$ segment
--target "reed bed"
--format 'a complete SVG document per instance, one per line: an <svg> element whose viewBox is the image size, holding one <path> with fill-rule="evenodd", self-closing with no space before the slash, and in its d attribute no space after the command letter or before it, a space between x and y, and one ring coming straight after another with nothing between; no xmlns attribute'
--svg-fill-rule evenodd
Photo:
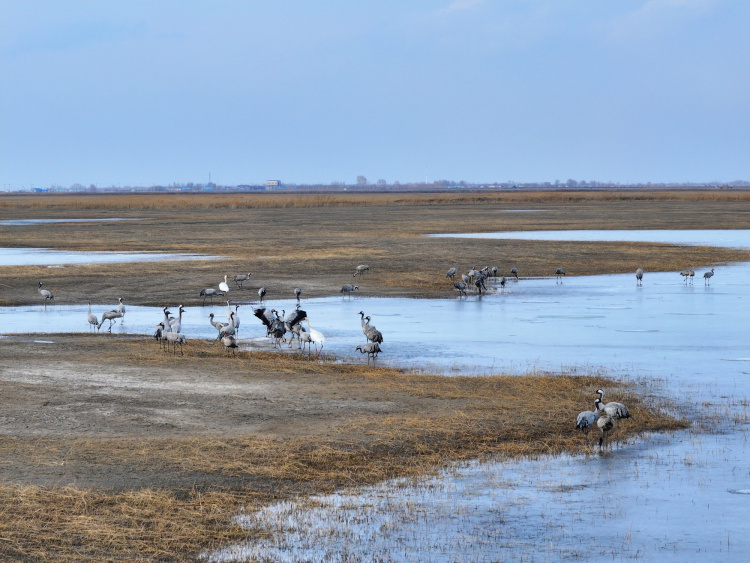
<svg viewBox="0 0 750 563"><path fill-rule="evenodd" d="M292 192L288 193L162 193L65 195L45 194L23 195L4 195L0 197L0 209L49 210L63 209L67 211L108 210L124 211L133 210L179 210L301 208L357 206L414 206L521 203L527 204L642 201L663 202L683 201L690 202L750 202L750 192L742 190L704 190L682 189L653 191L612 189L591 191L560 190L552 191L469 191L449 192L323 193Z"/></svg>

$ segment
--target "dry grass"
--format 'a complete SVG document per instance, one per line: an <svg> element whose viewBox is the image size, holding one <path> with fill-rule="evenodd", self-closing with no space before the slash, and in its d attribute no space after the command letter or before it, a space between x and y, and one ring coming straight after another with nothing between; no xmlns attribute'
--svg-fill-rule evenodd
<svg viewBox="0 0 750 563"><path fill-rule="evenodd" d="M657 202L685 201L690 202L750 202L750 192L739 190L726 191L681 189L653 191L608 189L596 191L579 191L573 190L476 192L460 190L455 192L341 193L210 193L184 193L98 194L66 194L0 195L0 209L35 209L75 211L100 210L128 211L133 210L182 210L300 208L366 206L417 206L481 204L516 204L644 201Z"/></svg>
<svg viewBox="0 0 750 563"><path fill-rule="evenodd" d="M606 387L609 397L627 403L634 418L621 424L615 439L641 432L683 429L686 423L667 417L661 409L644 402L630 386L598 376L507 376L446 378L375 367L310 361L305 356L242 353L236 358L225 358L221 350L195 342L175 370L203 370L219 361L254 385L260 380L310 382L307 395L339 402L342 395L403 406L380 413L371 409L353 410L333 418L327 432L287 436L201 434L180 438L74 438L67 436L25 438L8 436L0 440L0 458L24 465L26 478L0 486L0 553L7 558L35 560L188 560L205 550L245 538L249 533L232 524L232 516L244 510L253 510L276 500L374 483L393 477L426 475L452 462L486 456L532 456L551 453L589 451L597 436L582 437L573 427L576 413L590 407L597 388ZM36 470L63 463L75 472L92 471L116 474L124 468L134 476L143 475L139 486L124 490L30 485ZM149 342L131 338L117 338L117 345L103 351L105 362L132 362L146 370L173 362ZM149 474L160 474L159 484L171 475L194 475L200 487L149 486ZM65 357L66 362L88 352L72 350ZM81 337L84 342L97 338Z"/></svg>

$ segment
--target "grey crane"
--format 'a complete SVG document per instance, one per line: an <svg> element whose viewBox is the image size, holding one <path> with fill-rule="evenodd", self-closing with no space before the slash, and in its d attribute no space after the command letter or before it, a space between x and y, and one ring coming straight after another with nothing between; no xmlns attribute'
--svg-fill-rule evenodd
<svg viewBox="0 0 750 563"><path fill-rule="evenodd" d="M601 408L601 400L597 398L595 401L595 411L583 411L577 416L576 428L580 429L583 433L587 435L591 426L592 426L602 411Z"/></svg>
<svg viewBox="0 0 750 563"><path fill-rule="evenodd" d="M258 291L259 300L261 305L266 294L266 288L264 287L260 287Z"/></svg>
<svg viewBox="0 0 750 563"><path fill-rule="evenodd" d="M704 285L710 285L710 279L714 274L714 270L712 267L711 271L704 273Z"/></svg>
<svg viewBox="0 0 750 563"><path fill-rule="evenodd" d="M379 354L382 350L377 342L371 342L361 346L357 346L355 350L360 351L360 353L367 354L367 360L368 366L372 357L373 363Z"/></svg>
<svg viewBox="0 0 750 563"><path fill-rule="evenodd" d="M466 274L461 274L462 283L467 286L469 285L470 281L470 279L468 275Z"/></svg>
<svg viewBox="0 0 750 563"><path fill-rule="evenodd" d="M555 271L556 279L556 283L562 283L562 276L566 275L564 269L562 268L557 268L556 273Z"/></svg>
<svg viewBox="0 0 750 563"><path fill-rule="evenodd" d="M637 280L637 285L642 285L642 281L644 272L642 268L637 268L635 275Z"/></svg>
<svg viewBox="0 0 750 563"><path fill-rule="evenodd" d="M631 418L628 409L624 404L617 402L602 403L602 410L608 415L614 419L617 420L625 418ZM603 402L604 394L604 389L598 389L599 399Z"/></svg>
<svg viewBox="0 0 750 563"><path fill-rule="evenodd" d="M354 277L360 276L360 277L364 276L364 272L371 270L369 265L358 265L355 270Z"/></svg>
<svg viewBox="0 0 750 563"><path fill-rule="evenodd" d="M518 281L518 268L514 267L513 267L510 272L512 276L513 275L516 281L517 279Z"/></svg>
<svg viewBox="0 0 750 563"><path fill-rule="evenodd" d="M170 331L170 332L163 333L163 339L165 340L167 349L170 343L173 348L173 355L176 355L176 346L179 345L181 350L181 355L184 355L182 345L186 343L186 337L180 333Z"/></svg>
<svg viewBox="0 0 750 563"><path fill-rule="evenodd" d="M214 313L210 313L209 316L209 321L219 332L225 323L223 323L214 320Z"/></svg>
<svg viewBox="0 0 750 563"><path fill-rule="evenodd" d="M340 292L346 295L350 296L351 293L358 289L359 289L358 286L350 284L344 284L341 289Z"/></svg>
<svg viewBox="0 0 750 563"><path fill-rule="evenodd" d="M116 321L117 318L122 318L123 314L118 311L112 310L107 312L103 313L101 321L97 326L97 330L99 330L105 321L109 320L109 326L107 331L111 333L112 324Z"/></svg>
<svg viewBox="0 0 750 563"><path fill-rule="evenodd" d="M680 272L681 277L682 275L683 277L686 285L688 284L688 280L690 280L691 285L693 283L694 275L694 270L690 269L685 269Z"/></svg>
<svg viewBox="0 0 750 563"><path fill-rule="evenodd" d="M91 310L91 305L89 301L88 306L88 313L87 317L88 323L90 326L90 330L91 332L95 326L96 328L99 323L97 316L93 314Z"/></svg>
<svg viewBox="0 0 750 563"><path fill-rule="evenodd" d="M238 345L235 337L231 335L226 335L221 338L222 343L225 347L228 356L230 350L232 351L232 355L235 356L236 354L236 350L239 346Z"/></svg>
<svg viewBox="0 0 750 563"><path fill-rule="evenodd" d="M117 307L117 310L122 313L124 319L124 315L126 311L125 305L124 305L122 297L119 297L118 300L119 303Z"/></svg>
<svg viewBox="0 0 750 563"><path fill-rule="evenodd" d="M217 296L223 296L224 294L213 288L206 288L200 291L200 295L203 299L203 304L205 307L205 300L208 296L211 300L211 303L213 303L213 298Z"/></svg>
<svg viewBox="0 0 750 563"><path fill-rule="evenodd" d="M491 268L490 272L492 277L497 277L498 273L499 270L497 266L495 266Z"/></svg>
<svg viewBox="0 0 750 563"><path fill-rule="evenodd" d="M285 328L291 335L289 342L289 346L290 348L296 335L301 348L300 334L304 329L300 323L305 319L307 315L306 311L300 309L300 305L298 304L295 310L289 313L284 319Z"/></svg>
<svg viewBox="0 0 750 563"><path fill-rule="evenodd" d="M270 335L270 330L271 324L275 321L276 317L272 309L264 308L253 308L253 315L257 317L263 324L266 328L267 332L266 336Z"/></svg>
<svg viewBox="0 0 750 563"><path fill-rule="evenodd" d="M300 300L302 291L302 289L298 287L296 287L295 289L294 287L294 292L297 302L298 306L300 304Z"/></svg>
<svg viewBox="0 0 750 563"><path fill-rule="evenodd" d="M457 273L458 273L458 269L455 267L451 267L448 271L446 275L446 278L454 279Z"/></svg>
<svg viewBox="0 0 750 563"><path fill-rule="evenodd" d="M178 308L178 318L169 318L169 327L168 325L169 332L180 333L181 331L181 324L182 314L185 310L181 304Z"/></svg>
<svg viewBox="0 0 750 563"><path fill-rule="evenodd" d="M361 326L363 333L368 341L378 343L382 343L383 341L382 333L376 329L375 325L370 325L369 321L371 317L365 317L364 312L360 311L359 313L361 317ZM364 320L367 319L367 322Z"/></svg>
<svg viewBox="0 0 750 563"><path fill-rule="evenodd" d="M614 428L615 422L616 419L605 412L605 413L600 415L596 422L598 427L601 431L601 435L598 443L600 448L602 447L606 434Z"/></svg>
<svg viewBox="0 0 750 563"><path fill-rule="evenodd" d="M244 288L243 287L243 282L249 280L252 274L251 273L248 273L244 274L238 274L236 275L232 278L235 283L238 287L240 289Z"/></svg>
<svg viewBox="0 0 750 563"><path fill-rule="evenodd" d="M44 283L40 281L38 287L38 291L41 296L44 297L45 301L45 308L48 301L54 300L54 295L49 291L45 289L42 289L43 284Z"/></svg>
<svg viewBox="0 0 750 563"><path fill-rule="evenodd" d="M504 292L505 286L507 281L505 277L503 276L500 281L501 291L502 292Z"/></svg>
<svg viewBox="0 0 750 563"><path fill-rule="evenodd" d="M467 287L465 283L459 282L455 282L453 285L455 289L459 292L459 296L464 295L462 296L466 296L466 289Z"/></svg>

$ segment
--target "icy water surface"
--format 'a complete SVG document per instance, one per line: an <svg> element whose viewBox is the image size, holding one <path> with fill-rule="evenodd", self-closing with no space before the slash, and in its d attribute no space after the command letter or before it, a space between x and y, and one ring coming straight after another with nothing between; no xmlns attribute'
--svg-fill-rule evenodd
<svg viewBox="0 0 750 563"><path fill-rule="evenodd" d="M524 231L454 234L437 234L429 236L436 237L539 240L568 241L611 241L656 242L694 246L698 245L737 248L750 248L750 239L747 230L572 230L567 231Z"/></svg>
<svg viewBox="0 0 750 563"><path fill-rule="evenodd" d="M94 218L70 219L65 218L61 219L26 219L0 220L0 226L21 226L43 224L72 223L105 222L130 221L136 221L145 220L141 218Z"/></svg>
<svg viewBox="0 0 750 563"><path fill-rule="evenodd" d="M118 252L66 251L55 250L40 248L10 248L2 247L0 251L0 266L46 265L51 266L77 264L90 264L136 262L164 260L172 261L179 260L198 260L215 259L215 256L169 253Z"/></svg>

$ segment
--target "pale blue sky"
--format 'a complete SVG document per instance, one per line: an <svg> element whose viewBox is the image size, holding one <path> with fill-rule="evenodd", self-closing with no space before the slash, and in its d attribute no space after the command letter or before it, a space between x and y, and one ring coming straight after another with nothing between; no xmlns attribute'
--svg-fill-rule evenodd
<svg viewBox="0 0 750 563"><path fill-rule="evenodd" d="M0 0L0 188L57 184L145 185L212 180L222 184L255 183L277 178L290 183L355 182L357 175L400 182L447 179L475 182L581 180L631 182L750 180L750 2L739 0L575 0L270 1L48 1Z"/></svg>

